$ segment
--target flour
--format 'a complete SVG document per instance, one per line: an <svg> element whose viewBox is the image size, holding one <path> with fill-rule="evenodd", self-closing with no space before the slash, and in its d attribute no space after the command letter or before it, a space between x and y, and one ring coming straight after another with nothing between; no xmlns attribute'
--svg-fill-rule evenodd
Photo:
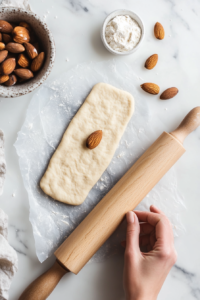
<svg viewBox="0 0 200 300"><path fill-rule="evenodd" d="M124 16L117 16L110 21L107 25L105 31L105 37L108 44L112 49L117 51L120 52L126 52L132 50L137 45L140 40L141 36L141 29L136 21L131 18L131 17L127 15L122 15Z"/></svg>
<svg viewBox="0 0 200 300"><path fill-rule="evenodd" d="M2 195L6 172L6 165L4 153L4 135L2 131L0 129L0 195Z"/></svg>
<svg viewBox="0 0 200 300"><path fill-rule="evenodd" d="M13 277L16 273L18 268L18 258L16 252L9 244L7 240L8 218L8 217L4 212L4 211L0 209L0 300L7 300L8 298L8 294Z"/></svg>

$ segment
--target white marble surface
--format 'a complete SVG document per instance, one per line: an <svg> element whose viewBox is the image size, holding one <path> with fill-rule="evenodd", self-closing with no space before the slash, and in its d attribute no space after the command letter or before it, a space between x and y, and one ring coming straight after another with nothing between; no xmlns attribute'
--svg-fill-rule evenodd
<svg viewBox="0 0 200 300"><path fill-rule="evenodd" d="M115 58L132 65L143 81L150 81L158 83L163 90L170 86L177 86L180 91L177 97L169 101L160 101L157 96L146 95L152 115L158 115L163 126L158 125L157 131L158 135L163 128L168 131L172 130L189 110L200 103L199 96L200 71L199 64L199 47L200 1L146 0L137 1L133 0L84 0L30 0L31 8L42 17L47 15L46 20L54 36L57 49L57 54L54 68L49 79L54 78L78 63L91 60L96 61L112 59L112 55L105 50L100 39L100 31L102 23L107 14L116 9L121 8L131 9L139 14L145 23L146 35L143 45L137 52L130 56ZM10 300L16 300L27 285L52 264L54 258L49 259L41 265L36 258L32 230L29 220L27 195L22 182L16 153L13 145L16 139L16 135L24 121L26 109L32 96L31 94L15 99L2 99L0 103L0 128L5 132L6 144L7 175L5 184L4 193L0 198L0 206L9 216L9 242L17 250L19 259L19 270L12 284L10 292ZM186 152L176 165L179 188L185 198L186 209L181 216L187 231L174 241L178 254L178 260L167 279L158 298L159 300L176 299L189 300L200 299L200 260L199 255L200 213L200 128L188 137L185 143ZM123 257L114 257L104 263L87 265L78 275L68 274L61 281L59 285L49 298L50 300L61 299L120 300L124 299L122 283ZM153 53L158 53L160 58L158 66L153 71L148 71L143 68L144 60ZM166 37L162 42L153 38L153 26L156 21L162 22L166 31ZM156 123L151 125L156 127Z"/></svg>

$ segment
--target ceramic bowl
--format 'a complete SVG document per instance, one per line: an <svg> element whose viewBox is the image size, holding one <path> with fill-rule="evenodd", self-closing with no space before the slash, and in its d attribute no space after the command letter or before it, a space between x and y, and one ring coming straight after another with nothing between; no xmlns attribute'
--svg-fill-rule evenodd
<svg viewBox="0 0 200 300"><path fill-rule="evenodd" d="M55 45L53 37L50 31L45 23L35 14L31 12L18 8L7 7L0 9L0 19L12 22L17 22L24 21L30 24L34 31L42 48L45 53L45 61L43 66L40 71L36 74L34 78L24 83L19 84L9 87L4 86L0 84L0 97L5 97L5 98L21 96L31 92L43 83L51 72L54 63L55 57Z"/></svg>
<svg viewBox="0 0 200 300"><path fill-rule="evenodd" d="M118 55L128 55L133 53L140 47L142 42L144 38L145 31L144 26L144 24L142 20L137 14L133 12L128 10L121 9L113 12L107 16L103 24L101 34L101 38L106 49L113 54ZM105 36L105 31L106 27L110 20L119 15L128 15L137 22L141 29L141 31L142 31L140 40L136 46L132 50L125 52L119 52L115 50L112 49L107 42Z"/></svg>

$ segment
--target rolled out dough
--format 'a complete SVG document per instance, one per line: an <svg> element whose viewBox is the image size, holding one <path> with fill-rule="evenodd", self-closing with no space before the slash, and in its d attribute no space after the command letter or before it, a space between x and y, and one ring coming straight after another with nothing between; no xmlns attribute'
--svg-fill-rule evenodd
<svg viewBox="0 0 200 300"><path fill-rule="evenodd" d="M89 95L75 116L72 120L64 134L60 144L50 160L48 167L43 177L40 182L40 187L46 194L59 201L72 205L79 205L83 202L94 185L108 166L115 152L119 142L130 119L134 110L134 99L130 93L116 88L108 84L102 83L98 83L93 88ZM86 149L86 140L89 135L96 130L103 130L103 137L100 144L93 150Z"/></svg>

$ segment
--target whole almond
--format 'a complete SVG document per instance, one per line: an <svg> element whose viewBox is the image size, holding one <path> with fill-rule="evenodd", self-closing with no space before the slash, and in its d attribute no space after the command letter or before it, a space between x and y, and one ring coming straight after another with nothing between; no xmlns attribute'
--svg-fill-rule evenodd
<svg viewBox="0 0 200 300"><path fill-rule="evenodd" d="M150 94L157 95L159 93L160 89L158 85L153 83L145 83L141 85L141 88L146 92Z"/></svg>
<svg viewBox="0 0 200 300"><path fill-rule="evenodd" d="M163 100L167 100L172 98L176 96L179 91L178 90L176 87L172 87L167 89L161 94L160 99Z"/></svg>
<svg viewBox="0 0 200 300"><path fill-rule="evenodd" d="M145 68L147 68L149 70L153 69L156 65L158 61L158 54L154 54L152 55L146 60L145 64Z"/></svg>
<svg viewBox="0 0 200 300"><path fill-rule="evenodd" d="M28 67L30 62L28 57L23 53L21 54L20 54L17 61L19 65L23 68L27 68Z"/></svg>
<svg viewBox="0 0 200 300"><path fill-rule="evenodd" d="M44 62L45 57L45 53L43 52L42 52L32 61L31 66L31 71L33 72L37 72L42 66Z"/></svg>
<svg viewBox="0 0 200 300"><path fill-rule="evenodd" d="M36 42L32 44L36 49L39 54L40 52L40 46L38 42Z"/></svg>
<svg viewBox="0 0 200 300"><path fill-rule="evenodd" d="M7 50L4 50L0 51L0 63L2 63L6 58L8 54L8 51Z"/></svg>
<svg viewBox="0 0 200 300"><path fill-rule="evenodd" d="M35 76L33 74L29 69L15 69L14 71L15 75L16 75L21 78L27 80Z"/></svg>
<svg viewBox="0 0 200 300"><path fill-rule="evenodd" d="M18 43L14 43L12 42L7 44L5 49L12 53L20 53L25 51L25 49L23 45Z"/></svg>
<svg viewBox="0 0 200 300"><path fill-rule="evenodd" d="M3 33L12 33L13 29L13 27L10 23L6 22L8 21L0 20L0 32Z"/></svg>
<svg viewBox="0 0 200 300"><path fill-rule="evenodd" d="M89 136L86 141L86 144L87 148L92 149L96 148L100 143L102 139L102 134L103 136L102 130L98 130L96 131L89 135Z"/></svg>
<svg viewBox="0 0 200 300"><path fill-rule="evenodd" d="M156 38L160 40L164 39L165 33L164 29L161 23L157 22L154 27L154 34Z"/></svg>
<svg viewBox="0 0 200 300"><path fill-rule="evenodd" d="M30 33L31 29L31 28L29 24L23 21L19 23L19 26L26 28Z"/></svg>
<svg viewBox="0 0 200 300"><path fill-rule="evenodd" d="M5 49L5 44L1 42L0 43L0 51Z"/></svg>
<svg viewBox="0 0 200 300"><path fill-rule="evenodd" d="M0 75L0 84L1 84L9 80L9 76L7 75Z"/></svg>
<svg viewBox="0 0 200 300"><path fill-rule="evenodd" d="M25 48L28 55L30 59L34 59L37 55L38 57L38 53L36 49L32 44L28 43L24 43Z"/></svg>
<svg viewBox="0 0 200 300"><path fill-rule="evenodd" d="M12 42L12 36L8 34L2 34L3 40L4 43L7 44L11 42Z"/></svg>
<svg viewBox="0 0 200 300"><path fill-rule="evenodd" d="M4 84L4 85L10 87L8 86L12 86L16 84L17 82L17 77L13 74L12 74L10 75L9 76L8 82L7 80Z"/></svg>
<svg viewBox="0 0 200 300"><path fill-rule="evenodd" d="M16 66L16 62L15 58L8 58L10 59L6 59L1 65L1 70L3 75L8 75L12 73Z"/></svg>
<svg viewBox="0 0 200 300"><path fill-rule="evenodd" d="M13 40L17 43L18 43L22 44L30 41L30 37L29 32L25 27L24 27L19 26L15 27L12 33L13 35Z"/></svg>

